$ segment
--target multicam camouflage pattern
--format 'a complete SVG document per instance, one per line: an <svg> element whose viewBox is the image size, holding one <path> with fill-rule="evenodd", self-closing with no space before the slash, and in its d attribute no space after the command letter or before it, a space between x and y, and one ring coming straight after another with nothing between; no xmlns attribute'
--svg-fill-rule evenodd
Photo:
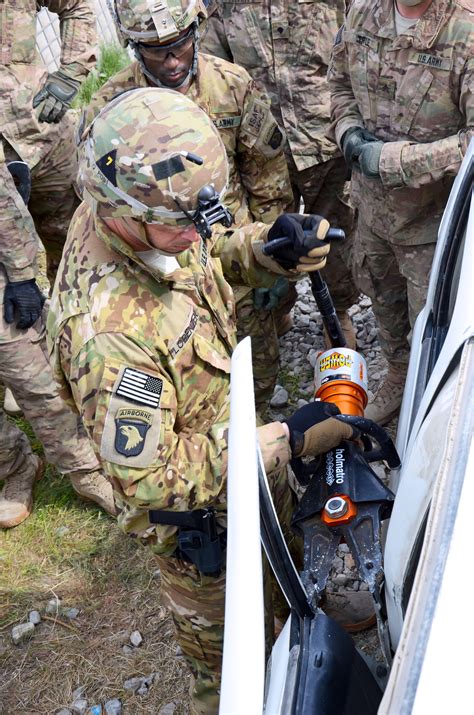
<svg viewBox="0 0 474 715"><path fill-rule="evenodd" d="M18 192L6 165L1 142L0 144L0 260L11 281L29 280L35 277L35 268L34 263L38 248L38 241L33 220Z"/></svg>
<svg viewBox="0 0 474 715"><path fill-rule="evenodd" d="M77 418L59 397L54 381L46 351L44 322L40 319L28 330L18 330L14 324L7 324L3 318L3 307L0 311L0 374L2 382L12 390L25 415L44 447L47 459L63 473L98 470L99 464L86 435ZM0 210L0 306L3 306L4 292L7 280L19 281L33 278L36 271L35 261L38 243L32 220L22 201L4 164L0 163L0 203L6 210ZM25 456L30 453L28 440L15 438L16 450ZM0 446L0 462L6 458ZM16 226L10 223L15 220Z"/></svg>
<svg viewBox="0 0 474 715"><path fill-rule="evenodd" d="M212 184L219 195L224 195L227 183L228 169L225 149L216 129L202 110L187 97L172 90L153 88L137 88L115 99L100 112L87 132L83 145L84 160L80 170L80 183L99 204L100 216L110 218L131 217L140 221L188 225L192 222L189 217L198 209L197 198L200 189L207 184Z"/></svg>
<svg viewBox="0 0 474 715"><path fill-rule="evenodd" d="M54 273L59 262L70 219L78 203L73 187L73 182L77 173L74 138L77 117L74 111L68 112L59 124L39 123L31 102L46 80L47 72L36 49L36 15L41 4L59 15L61 30L61 69L74 79L82 80L95 63L95 18L89 0L41 0L4 1L0 15L0 85L2 89L0 101L0 163L20 158L28 164L32 172L32 191L29 207L36 229L48 252L48 277L54 280ZM18 209L15 205L20 199L11 182L2 183L0 199L0 210L9 246L18 246L10 254L7 270L11 278L18 280L33 278L34 272L30 262L31 244L37 243L38 238L33 235L31 219L25 217L25 209L20 209L24 217L18 222ZM26 255L21 259L22 246ZM11 195L6 190L6 186L11 188ZM18 271L14 277L12 271Z"/></svg>
<svg viewBox="0 0 474 715"><path fill-rule="evenodd" d="M273 113L288 139L288 152L293 158L298 171L327 161L338 154L337 147L325 137L329 121L329 90L325 79L335 35L344 20L345 5L343 0L330 3L315 1L295 3L285 0L255 2L220 0L208 22L209 30L203 38L201 46L204 51L222 57L246 68L258 85L271 97Z"/></svg>
<svg viewBox="0 0 474 715"><path fill-rule="evenodd" d="M354 216L349 197L349 185L347 181L347 167L343 158L338 157L301 171L296 170L294 162L290 161L290 175L296 199L294 209L298 210L300 197L304 197L304 209L306 213L314 213L325 217L331 225L344 229L346 241L333 241L326 265L323 271L323 276L329 287L335 305L338 311L345 311L357 301L359 290L355 285L352 273L352 235L354 224Z"/></svg>
<svg viewBox="0 0 474 715"><path fill-rule="evenodd" d="M27 437L13 422L9 421L4 412L0 409L0 471L1 479L6 480L13 477L21 471L26 461L32 454L31 446Z"/></svg>
<svg viewBox="0 0 474 715"><path fill-rule="evenodd" d="M186 92L186 97L194 101L212 120L224 144L229 164L229 180L224 202L233 215L235 225L240 226L259 220L270 225L293 201L286 163L282 150L283 142L276 123L271 114L268 99L257 89L245 70L223 60L199 53L196 78ZM271 396L278 372L278 340L275 329L275 319L271 311L251 311L251 294L247 287L232 281L237 303L237 319L240 335L251 335L253 346L253 362L256 397L259 407ZM87 110L83 122L86 127L102 108L115 96L134 87L144 87L148 85L138 63L134 62L109 80L96 94ZM260 345L265 346L264 352L260 354Z"/></svg>
<svg viewBox="0 0 474 715"><path fill-rule="evenodd" d="M158 41L166 43L171 41L195 22L201 23L207 17L207 13L204 3L200 0L166 0L166 2L151 4L146 0L114 0L115 15L118 28L121 34L127 39L143 42L149 42Z"/></svg>
<svg viewBox="0 0 474 715"><path fill-rule="evenodd" d="M384 142L380 162L380 179L368 179L355 170L352 174L351 195L359 214L355 253L361 289L373 296L375 313L379 323L382 346L388 359L406 362L408 354L407 336L412 322L424 300L433 249L437 234L440 218L474 126L474 7L471 0L434 0L413 28L396 37L392 2L388 0L366 0L352 4L344 29L337 37L329 73L334 138L340 143L344 132L352 126L363 126Z"/></svg>
<svg viewBox="0 0 474 715"><path fill-rule="evenodd" d="M32 107L32 101L46 80L47 72L36 49L36 14L41 5L59 15L61 31L61 69L69 76L80 81L85 77L94 64L96 38L95 17L90 0L20 0L4 0L0 17L0 84L2 91L0 102L0 134L32 169L57 142L57 128L47 123L39 123Z"/></svg>
<svg viewBox="0 0 474 715"><path fill-rule="evenodd" d="M378 337L383 352L390 366L402 374L406 372L410 354L410 347L408 336L418 314L425 304L432 262L436 243L408 245L383 241L360 219L354 242L354 272L356 281L362 292L371 297L379 328Z"/></svg>
<svg viewBox="0 0 474 715"><path fill-rule="evenodd" d="M241 282L246 278L251 285L267 287L275 279L257 263L258 240L266 238L267 226L260 224L233 230L218 238L217 244L199 242L177 257L178 268L167 274L145 265L138 256L93 215L90 207L83 203L74 216L53 296L48 323L49 345L61 396L77 407L123 511L118 521L124 531L150 544L156 553L167 556L176 548L176 528L149 524L148 509L190 510L213 504L220 514L219 524L225 526L230 357L236 342L233 292L224 277L222 268ZM174 615L180 643L194 673L193 700L194 712L215 712L221 659L224 600L224 578L214 579L200 575L191 564L161 559L164 596ZM279 422L258 428L265 464L272 480L283 480L290 455L288 441ZM134 379L148 387L148 392L133 389ZM291 497L286 489L285 505Z"/></svg>
<svg viewBox="0 0 474 715"><path fill-rule="evenodd" d="M238 226L257 221L272 223L292 201L286 164L282 151L282 137L278 135L278 128L270 112L268 99L257 88L244 70L223 60L199 54L197 76L184 95L197 104L212 120L224 144L229 162L229 179L225 202L234 217L234 223ZM104 106L121 93L137 87L147 87L147 81L137 62L132 64L112 77L94 96L81 123L86 127Z"/></svg>
<svg viewBox="0 0 474 715"><path fill-rule="evenodd" d="M393 3L389 0L368 1L353 3L343 31L337 38L328 77L331 90L333 133L339 145L344 132L352 126L364 126L384 143L380 161L380 180L369 179L354 171L352 177L353 199L365 222L379 235L398 243L419 244L435 241L437 220L445 203L473 131L474 119L474 6L471 0L434 0L414 28L396 38L393 14Z"/></svg>
<svg viewBox="0 0 474 715"><path fill-rule="evenodd" d="M345 167L335 144L325 136L329 126L329 90L326 80L326 72L335 36L344 19L345 3L341 0L334 3L316 2L293 3L286 0L255 2L224 0L216 3L208 10L210 16L201 46L205 51L230 60L246 68L259 87L265 90L271 98L273 113L287 139L285 147L294 199L293 211L298 211L303 198L305 212L321 214L345 230L347 238L346 247L333 246L324 275L338 310L346 310L358 297L348 265L354 217L348 196Z"/></svg>

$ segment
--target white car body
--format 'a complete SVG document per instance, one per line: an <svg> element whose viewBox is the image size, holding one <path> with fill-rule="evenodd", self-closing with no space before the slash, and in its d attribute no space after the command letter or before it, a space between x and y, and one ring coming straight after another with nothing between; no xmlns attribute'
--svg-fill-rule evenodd
<svg viewBox="0 0 474 715"><path fill-rule="evenodd" d="M410 363L398 430L397 446L403 466L393 475L392 484L396 497L387 532L384 554L386 604L391 644L395 654L387 685L378 712L382 715L423 715L470 709L470 659L466 650L474 636L474 627L469 606L474 578L466 551L472 540L472 521L471 506L474 502L474 201L474 146L472 142L453 187L440 227L426 304L414 327ZM234 669L232 652L227 649L227 663L222 682L225 699L221 702L220 715L290 715L285 699L285 688L294 669L295 654L289 650L289 628L287 624L274 647L265 689L264 710L258 704L263 691L262 670L258 667L258 697L246 706L245 700L228 698L240 667ZM232 633L244 633L245 609L226 609L226 638L229 621L233 622ZM246 572L245 557L229 548L227 558L228 573L235 576ZM246 530L246 516L229 500L229 516L237 532ZM257 471L253 460L245 478L257 481ZM255 552L261 551L253 528L253 537L247 548ZM262 656L253 661L253 645L250 639L247 644L253 669ZM249 357L247 353L246 366L240 361L248 388ZM230 461L239 459L235 448L228 453ZM257 629L260 654L262 626L261 622ZM241 372L233 373L231 378L239 384ZM257 621L263 617L259 600ZM234 420L230 431L238 428Z"/></svg>

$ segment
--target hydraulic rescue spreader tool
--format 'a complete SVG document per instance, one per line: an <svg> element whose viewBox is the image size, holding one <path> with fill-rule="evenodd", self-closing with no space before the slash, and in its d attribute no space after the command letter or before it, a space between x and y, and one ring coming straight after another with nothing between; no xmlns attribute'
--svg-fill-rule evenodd
<svg viewBox="0 0 474 715"><path fill-rule="evenodd" d="M370 466L371 462L382 460L391 468L399 468L400 462L395 446L386 431L372 421L364 418L364 409L367 403L367 365L362 355L347 347L329 291L319 271L310 274L313 294L332 346L318 355L315 366L315 399L335 403L341 412L336 418L351 425L359 436L355 441L344 441L336 448L316 459L306 462L301 459L292 459L292 468L300 484L306 489L293 515L292 528L304 538L304 568L300 575L310 609L316 614L340 542L346 542L352 555L361 580L365 581L373 598L381 642L386 659L391 660L382 593L384 577L381 541L381 522L390 516L394 495L383 483ZM264 253L271 254L288 239L282 238L265 244ZM344 232L339 229L330 229L326 239L344 239Z"/></svg>

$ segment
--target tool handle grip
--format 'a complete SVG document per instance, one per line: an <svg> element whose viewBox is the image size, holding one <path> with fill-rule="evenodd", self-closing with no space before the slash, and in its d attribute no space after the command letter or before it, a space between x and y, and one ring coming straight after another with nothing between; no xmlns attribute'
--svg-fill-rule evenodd
<svg viewBox="0 0 474 715"><path fill-rule="evenodd" d="M266 255L273 255L274 252L280 248L288 246L292 244L292 239L288 237L281 237L273 240L264 245L263 252ZM345 240L345 234L343 230L338 228L330 228L325 236L324 241L341 240ZM305 231L305 235L311 232Z"/></svg>

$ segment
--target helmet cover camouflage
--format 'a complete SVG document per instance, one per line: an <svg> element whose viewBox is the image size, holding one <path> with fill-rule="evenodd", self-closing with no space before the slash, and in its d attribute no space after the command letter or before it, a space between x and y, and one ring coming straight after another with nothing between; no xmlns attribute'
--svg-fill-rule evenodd
<svg viewBox="0 0 474 715"><path fill-rule="evenodd" d="M152 42L169 43L194 24L198 25L208 16L203 0L114 0L114 6L117 25L120 32L127 39L133 42Z"/></svg>
<svg viewBox="0 0 474 715"><path fill-rule="evenodd" d="M186 226L191 223L189 216L197 209L199 191L210 183L221 198L226 191L228 177L228 167L225 149L218 132L209 118L197 105L180 93L168 89L154 88L140 88L123 93L103 108L87 130L83 144L80 168L80 179L89 201L91 196L97 203L97 213L103 218L117 218L128 216L144 222Z"/></svg>

